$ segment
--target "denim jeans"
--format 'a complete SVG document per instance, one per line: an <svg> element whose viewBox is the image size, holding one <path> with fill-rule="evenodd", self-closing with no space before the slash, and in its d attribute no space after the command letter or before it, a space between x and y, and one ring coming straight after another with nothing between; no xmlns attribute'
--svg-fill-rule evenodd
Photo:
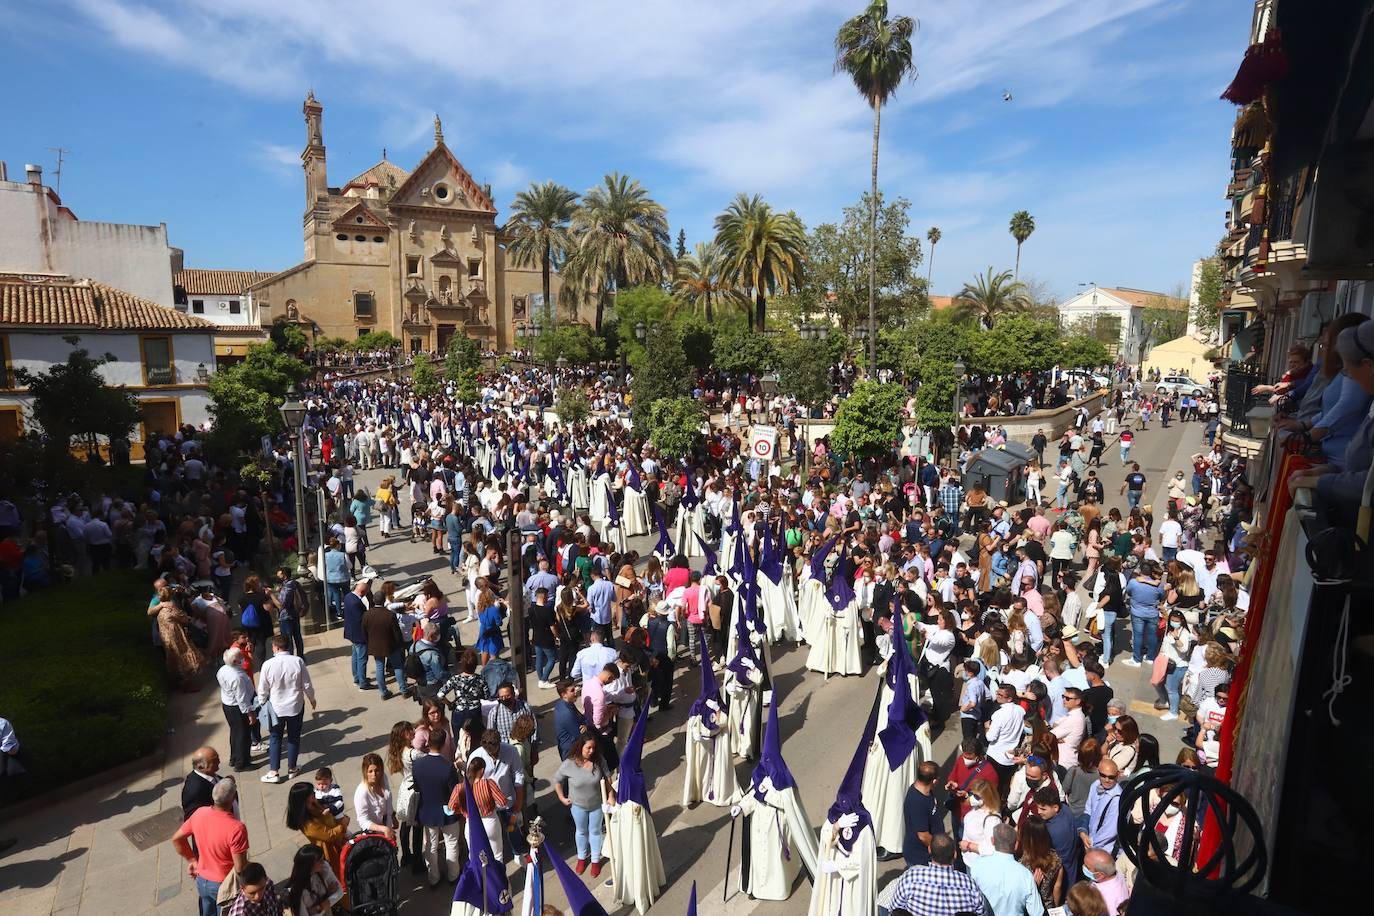
<svg viewBox="0 0 1374 916"><path fill-rule="evenodd" d="M349 587L348 582L335 583L327 581L326 586L327 607L331 617L341 618L343 614L343 603Z"/></svg>
<svg viewBox="0 0 1374 916"><path fill-rule="evenodd" d="M270 728L269 751L269 764L271 772L280 772L281 743L284 735L286 740L288 769L294 769L297 762L304 711L293 716L278 716L277 723Z"/></svg>
<svg viewBox="0 0 1374 916"><path fill-rule="evenodd" d="M1178 551L1178 547L1162 547L1163 562L1167 563L1176 559Z"/></svg>
<svg viewBox="0 0 1374 916"><path fill-rule="evenodd" d="M1121 463L1124 467L1128 463L1130 450L1131 446L1128 444L1120 444L1120 457Z"/></svg>
<svg viewBox="0 0 1374 916"><path fill-rule="evenodd" d="M1165 684L1169 706L1169 712L1174 715L1178 715L1181 696L1181 684L1188 670L1187 665L1178 665L1166 675Z"/></svg>
<svg viewBox="0 0 1374 916"><path fill-rule="evenodd" d="M1067 509L1068 501L1067 495L1068 489L1067 485L1060 485L1058 489L1055 504L1058 509Z"/></svg>
<svg viewBox="0 0 1374 916"><path fill-rule="evenodd" d="M305 653L302 632L299 618L279 616L279 630L281 635L287 638L289 647L293 653L299 657L304 658Z"/></svg>
<svg viewBox="0 0 1374 916"><path fill-rule="evenodd" d="M549 680L557 661L557 654L554 646L543 646L535 645L534 649L535 657L535 667L538 680L543 681Z"/></svg>
<svg viewBox="0 0 1374 916"><path fill-rule="evenodd" d="M352 675L356 686L362 687L366 685L367 675L367 644L352 644Z"/></svg>
<svg viewBox="0 0 1374 916"><path fill-rule="evenodd" d="M200 916L218 916L217 897L221 882L205 878L198 875L195 880L199 901L199 910Z"/></svg>
<svg viewBox="0 0 1374 916"><path fill-rule="evenodd" d="M461 541L450 540L449 545L449 550L450 572L456 574L462 568L463 554Z"/></svg>
<svg viewBox="0 0 1374 916"><path fill-rule="evenodd" d="M379 693L384 697L388 696L385 672L386 667L391 667L398 692L404 692L406 688L406 677L403 669L404 657L402 650L398 650L387 658L374 657L375 679Z"/></svg>
<svg viewBox="0 0 1374 916"><path fill-rule="evenodd" d="M1140 503L1143 491L1138 489L1128 489L1126 495L1128 504L1128 508L1133 509L1137 508Z"/></svg>
<svg viewBox="0 0 1374 916"><path fill-rule="evenodd" d="M1143 617L1131 614L1132 642L1132 657L1135 662L1153 662L1158 646L1158 616Z"/></svg>
<svg viewBox="0 0 1374 916"><path fill-rule="evenodd" d="M600 862L603 839L603 813L601 808L585 809L573 804L570 808L575 825L575 839L578 859L587 860L593 863Z"/></svg>
<svg viewBox="0 0 1374 916"><path fill-rule="evenodd" d="M1113 653L1113 636L1114 628L1118 615L1116 611L1110 610L1104 610L1104 619L1102 635L1102 658L1104 665L1110 664Z"/></svg>

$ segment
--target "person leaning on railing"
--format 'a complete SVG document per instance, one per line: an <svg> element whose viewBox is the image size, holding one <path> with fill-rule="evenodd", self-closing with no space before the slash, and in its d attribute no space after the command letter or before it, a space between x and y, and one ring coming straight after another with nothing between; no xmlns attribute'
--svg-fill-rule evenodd
<svg viewBox="0 0 1374 916"><path fill-rule="evenodd" d="M1288 482L1290 491L1305 487L1315 487L1319 498L1328 511L1347 523L1351 521L1362 496L1374 452L1374 416L1366 411L1363 421L1348 438L1342 463L1320 465L1293 475ZM1364 321L1342 331L1336 341L1335 351L1341 359L1346 374L1369 397L1374 395L1374 322Z"/></svg>
<svg viewBox="0 0 1374 916"><path fill-rule="evenodd" d="M1351 376L1338 344L1326 354L1321 372L1329 381L1322 395L1322 408L1320 414L1310 420L1284 419L1274 422L1279 428L1302 432L1312 441L1320 444L1321 452L1329 463L1339 468L1344 464L1345 449L1368 410L1373 396ZM1354 326L1366 322L1366 315L1349 315L1337 320L1343 327L1334 333L1340 334Z"/></svg>

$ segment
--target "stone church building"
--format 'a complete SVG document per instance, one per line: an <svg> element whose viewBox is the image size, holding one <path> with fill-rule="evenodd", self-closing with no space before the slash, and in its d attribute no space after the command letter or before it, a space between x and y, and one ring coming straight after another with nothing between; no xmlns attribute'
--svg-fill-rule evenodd
<svg viewBox="0 0 1374 916"><path fill-rule="evenodd" d="M303 105L308 140L301 156L305 181L304 261L254 284L250 291L265 325L282 316L299 323L309 336L356 337L371 331L388 331L401 340L406 352L443 351L452 335L461 333L498 352L515 347L517 328L540 317L531 310L542 297L542 278L537 265L519 269L507 263L490 186L478 184L445 144L440 120L436 115L433 147L410 172L384 159L338 187L328 186L321 105L311 92ZM560 281L555 275L552 290L556 302Z"/></svg>

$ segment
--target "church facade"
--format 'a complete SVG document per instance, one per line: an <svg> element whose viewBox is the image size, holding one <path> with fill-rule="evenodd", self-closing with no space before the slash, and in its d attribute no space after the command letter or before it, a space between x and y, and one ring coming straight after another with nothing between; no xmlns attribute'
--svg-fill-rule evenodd
<svg viewBox="0 0 1374 916"><path fill-rule="evenodd" d="M517 267L508 263L490 187L478 184L445 144L441 122L436 115L433 147L410 172L384 159L339 187L328 186L322 127L322 106L311 92L303 106L308 140L302 154L305 190L304 261L254 284L250 292L265 325L282 316L301 325L310 336L355 338L369 332L388 331L400 339L406 352L443 351L455 333L472 337L484 348L502 351L515 347L517 329L532 321L543 292L539 266ZM552 290L556 302L560 281L555 275Z"/></svg>

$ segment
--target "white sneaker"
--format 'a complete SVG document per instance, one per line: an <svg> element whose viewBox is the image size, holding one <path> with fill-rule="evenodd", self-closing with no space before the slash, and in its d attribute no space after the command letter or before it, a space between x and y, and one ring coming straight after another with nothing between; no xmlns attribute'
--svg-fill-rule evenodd
<svg viewBox="0 0 1374 916"><path fill-rule="evenodd" d="M1137 668L1141 667L1141 663L1136 661L1131 658L1123 660L1122 664L1128 667Z"/></svg>
<svg viewBox="0 0 1374 916"><path fill-rule="evenodd" d="M1166 712L1160 717L1161 721L1173 721L1179 718L1176 714Z"/></svg>
<svg viewBox="0 0 1374 916"><path fill-rule="evenodd" d="M542 680L537 682L540 689L551 689L553 686L553 684L547 681Z"/></svg>

